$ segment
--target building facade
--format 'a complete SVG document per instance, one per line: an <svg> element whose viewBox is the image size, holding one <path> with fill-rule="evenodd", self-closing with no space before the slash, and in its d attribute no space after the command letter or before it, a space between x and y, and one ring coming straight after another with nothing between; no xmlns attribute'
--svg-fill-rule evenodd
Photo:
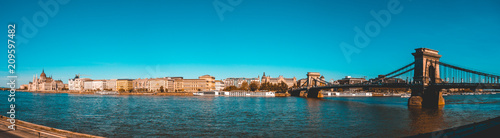
<svg viewBox="0 0 500 138"><path fill-rule="evenodd" d="M260 81L258 77L256 78L246 78L242 77L244 78L227 78L223 80L223 82L225 86L225 87L234 86L239 88L240 87L242 86L240 85L244 83L242 82L247 82L248 86L249 85L253 82L257 82L260 86Z"/></svg>
<svg viewBox="0 0 500 138"><path fill-rule="evenodd" d="M342 85L349 84L360 84L368 81L364 78L353 78L350 76L346 76L346 77L340 80L338 80L338 83Z"/></svg>
<svg viewBox="0 0 500 138"><path fill-rule="evenodd" d="M92 79L86 78L80 78L80 76L78 75L74 75L76 76L72 79L69 79L68 82L68 89L70 90L77 91L81 91L85 89L83 89L84 87L84 81L89 81Z"/></svg>
<svg viewBox="0 0 500 138"><path fill-rule="evenodd" d="M106 89L107 89L106 82L106 80L95 80L93 81L92 82L92 90L98 91L102 91Z"/></svg>
<svg viewBox="0 0 500 138"><path fill-rule="evenodd" d="M87 80L82 83L84 83L83 88L84 91L89 91L93 90L93 80Z"/></svg>
<svg viewBox="0 0 500 138"><path fill-rule="evenodd" d="M166 78L158 78L156 79L150 79L149 82L149 91L155 92L168 91L169 82L172 83L174 82L167 81L170 79Z"/></svg>
<svg viewBox="0 0 500 138"><path fill-rule="evenodd" d="M182 88L185 92L189 92L206 91L210 91L215 90L215 77L208 75L205 75L201 76L197 79L182 79Z"/></svg>
<svg viewBox="0 0 500 138"><path fill-rule="evenodd" d="M134 89L133 84L133 80L131 79L117 79L116 82L116 89L119 91L130 91Z"/></svg>
<svg viewBox="0 0 500 138"><path fill-rule="evenodd" d="M262 78L261 79L261 83L265 83L278 84L282 82L283 82L287 84L289 88L293 86L297 81L296 77L290 78L284 78L281 74L279 77L275 78L271 78L270 76L266 76L264 71Z"/></svg>
<svg viewBox="0 0 500 138"><path fill-rule="evenodd" d="M117 91L116 86L116 80L118 79L109 79L111 80L106 80L106 88L107 86L106 90L115 91Z"/></svg>
<svg viewBox="0 0 500 138"><path fill-rule="evenodd" d="M150 84L149 83L150 79L146 78L143 79L139 78L134 80L133 81L133 86L134 90L139 91L149 91Z"/></svg>
<svg viewBox="0 0 500 138"><path fill-rule="evenodd" d="M42 72L39 77L35 75L33 78L32 82L29 82L28 86L28 90L31 91L42 91L59 90L63 90L64 87L65 89L64 83L60 80L55 80L51 78L53 77L47 77L43 69Z"/></svg>
<svg viewBox="0 0 500 138"><path fill-rule="evenodd" d="M225 88L225 84L224 81L220 80L216 80L215 83L215 90L217 91L221 91Z"/></svg>

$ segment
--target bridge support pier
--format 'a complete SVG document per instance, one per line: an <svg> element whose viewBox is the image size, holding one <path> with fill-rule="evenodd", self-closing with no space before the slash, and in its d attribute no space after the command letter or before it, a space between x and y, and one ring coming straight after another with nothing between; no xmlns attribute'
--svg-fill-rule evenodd
<svg viewBox="0 0 500 138"><path fill-rule="evenodd" d="M408 100L408 106L422 106L423 98L420 96L411 96Z"/></svg>
<svg viewBox="0 0 500 138"><path fill-rule="evenodd" d="M445 101L442 95L442 92L439 91L442 89L431 88L433 87L429 87L425 89L420 88L416 88L412 89L412 95L409 99L408 102L408 106L414 106L429 107L434 108L432 107L437 107L445 105Z"/></svg>
<svg viewBox="0 0 500 138"><path fill-rule="evenodd" d="M422 106L425 107L436 107L445 105L445 101L443 97L442 96L442 92L439 91L442 89L438 89L430 87L424 91L423 96Z"/></svg>
<svg viewBox="0 0 500 138"><path fill-rule="evenodd" d="M320 89L309 89L307 92L307 98L323 98L323 94L319 92L322 90Z"/></svg>
<svg viewBox="0 0 500 138"><path fill-rule="evenodd" d="M298 90L290 91L291 95L292 96L308 98L323 98L323 94L319 93L320 89L309 89L305 90Z"/></svg>

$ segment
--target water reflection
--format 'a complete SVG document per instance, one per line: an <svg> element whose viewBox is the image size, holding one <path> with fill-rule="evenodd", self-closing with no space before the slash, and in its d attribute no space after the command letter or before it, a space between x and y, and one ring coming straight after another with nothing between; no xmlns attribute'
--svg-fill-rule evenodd
<svg viewBox="0 0 500 138"><path fill-rule="evenodd" d="M407 99L396 97L329 97L322 99L318 99L291 97L208 97L146 96L81 95L63 94L43 94L19 92L16 96L16 108L19 112L15 116L23 120L62 129L108 137L191 137L195 136L208 137L218 136L227 137L400 137L439 130L483 120L500 115L500 95L482 96L446 96L447 104L443 109L407 108ZM7 102L0 102L0 110L8 110ZM0 93L3 97L8 93Z"/></svg>
<svg viewBox="0 0 500 138"><path fill-rule="evenodd" d="M415 135L418 134L431 132L440 130L448 126L444 120L444 106L440 106L436 108L430 108L412 107L408 107L410 122L409 121L410 133L411 135Z"/></svg>

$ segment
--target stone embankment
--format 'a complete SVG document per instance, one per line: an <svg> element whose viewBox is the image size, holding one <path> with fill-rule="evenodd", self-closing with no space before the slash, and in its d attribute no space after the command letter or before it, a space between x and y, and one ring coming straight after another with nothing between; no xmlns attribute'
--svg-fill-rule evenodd
<svg viewBox="0 0 500 138"><path fill-rule="evenodd" d="M16 119L15 122L16 130L12 130L7 127L7 126L12 124L11 123L7 121L7 117L3 116L0 116L0 131L2 131L2 134L0 134L0 137L39 137L60 138L64 138L68 137L75 138L103 138L103 137L86 134L69 131L40 125L27 122L19 120Z"/></svg>

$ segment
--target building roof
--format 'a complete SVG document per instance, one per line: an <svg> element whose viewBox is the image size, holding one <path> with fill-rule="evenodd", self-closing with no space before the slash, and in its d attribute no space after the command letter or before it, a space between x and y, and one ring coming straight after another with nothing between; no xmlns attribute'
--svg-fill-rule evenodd
<svg viewBox="0 0 500 138"><path fill-rule="evenodd" d="M42 70L42 74L41 72L40 77L46 77L46 73L45 75L44 70Z"/></svg>

